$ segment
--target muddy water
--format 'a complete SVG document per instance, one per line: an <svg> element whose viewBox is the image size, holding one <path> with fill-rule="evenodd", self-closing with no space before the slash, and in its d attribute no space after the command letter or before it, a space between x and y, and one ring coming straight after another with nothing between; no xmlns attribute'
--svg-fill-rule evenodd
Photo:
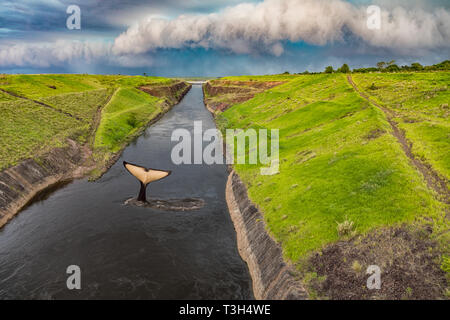
<svg viewBox="0 0 450 320"><path fill-rule="evenodd" d="M226 206L224 195L227 172L225 165L173 165L170 158L171 150L175 143L170 141L172 131L176 128L186 128L192 132L194 119L203 121L203 130L214 127L211 115L204 107L201 86L194 86L183 100L126 149L121 158L101 179L95 182L79 180L63 187L42 200L31 205L19 214L0 231L0 298L66 299L80 298L171 299L241 299L252 298L251 283L246 265L239 256L236 244L236 236ZM125 200L137 195L139 188L137 180L126 172L121 164L123 160L151 167L172 170L172 174L167 178L149 185L147 196L162 199L179 198L203 198L206 205L200 210L180 212L166 211L122 205ZM70 265L78 265L81 269L81 290L68 290L66 286L66 268Z"/></svg>

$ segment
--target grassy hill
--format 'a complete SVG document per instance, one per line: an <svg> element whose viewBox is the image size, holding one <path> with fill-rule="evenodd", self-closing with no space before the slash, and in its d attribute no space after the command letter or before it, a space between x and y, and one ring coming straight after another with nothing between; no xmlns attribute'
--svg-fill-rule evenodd
<svg viewBox="0 0 450 320"><path fill-rule="evenodd" d="M361 90L375 101L389 109L394 113L394 119L405 133L408 140L412 142L413 152L417 157L428 163L438 171L440 175L446 179L450 179L450 150L449 143L450 123L449 119L450 113L450 92L449 88L450 82L450 72L437 72L435 73L377 74L355 74L353 78Z"/></svg>
<svg viewBox="0 0 450 320"><path fill-rule="evenodd" d="M374 235L383 230L406 228L411 240L425 228L433 230L424 238L436 241L439 253L426 255L434 263L433 267L441 282L430 276L429 285L438 288L436 295L443 296L441 265L445 268L448 254L448 199L440 197L426 182L420 171L416 168L393 133L391 125L382 109L363 98L350 84L344 74L254 77L228 77L220 80L247 81L288 81L266 91L245 102L234 104L216 117L219 128L271 128L280 130L280 173L272 176L259 175L259 165L233 165L248 188L249 196L263 212L267 229L282 246L286 258L295 264L306 279L311 278L310 294L318 290L322 296L351 298L351 290L358 291L351 283L344 290L333 290L333 277L342 283L349 272L362 278L368 264L382 264L386 273L398 267L392 259L404 259L413 266L417 262L408 247L413 248L412 242L398 247L393 254L388 254L401 238ZM361 89L382 104L395 111L395 120L404 131L415 155L448 181L448 164L450 147L448 113L448 88L450 73L431 73L426 74L353 74L354 80ZM369 253L357 249L375 239L384 251L368 248ZM332 253L343 249L345 242L351 248L337 258ZM384 292L385 297L397 297L391 292ZM361 254L352 256L352 250ZM328 268L321 268L326 263Z"/></svg>
<svg viewBox="0 0 450 320"><path fill-rule="evenodd" d="M130 76L74 75L1 75L0 80L0 128L0 170L16 164L23 159L35 157L52 149L66 145L68 138L89 146L99 159L106 160L116 152L164 107L164 97L154 97L137 89L141 86L148 85L166 86L174 84L174 80L156 77Z"/></svg>
<svg viewBox="0 0 450 320"><path fill-rule="evenodd" d="M114 94L111 100L103 110L102 115L102 120L99 126L95 140L95 148L105 147L114 152L120 148L122 141L129 135L140 128L158 113L163 109L158 103L159 99L132 87L120 87Z"/></svg>

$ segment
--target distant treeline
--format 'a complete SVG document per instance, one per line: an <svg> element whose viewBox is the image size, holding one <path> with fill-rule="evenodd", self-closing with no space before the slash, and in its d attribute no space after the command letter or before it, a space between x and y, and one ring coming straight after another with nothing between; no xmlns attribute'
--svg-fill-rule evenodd
<svg viewBox="0 0 450 320"><path fill-rule="evenodd" d="M351 70L347 64L343 64L341 67L336 70L334 70L332 66L327 66L323 72L308 72L307 70L302 73L297 74L306 74L329 73L348 73L352 72L357 73L382 72L388 73L401 72L405 71L408 72L416 72L420 71L424 72L429 71L439 71L450 70L450 60L446 60L440 63L429 66L423 66L419 63L413 63L409 65L398 66L395 62L394 60L387 62L382 61L377 63L376 67L362 68L355 69ZM289 72L285 72L284 74L289 74Z"/></svg>
<svg viewBox="0 0 450 320"><path fill-rule="evenodd" d="M395 64L395 60L388 62L381 62L377 63L377 67L369 68L364 68L354 69L353 72L358 72L362 73L369 72L375 72L379 71L384 72L390 72L411 71L435 71L450 70L450 60L446 60L440 63L429 66L423 66L419 63L413 63L409 66L407 65L399 66Z"/></svg>

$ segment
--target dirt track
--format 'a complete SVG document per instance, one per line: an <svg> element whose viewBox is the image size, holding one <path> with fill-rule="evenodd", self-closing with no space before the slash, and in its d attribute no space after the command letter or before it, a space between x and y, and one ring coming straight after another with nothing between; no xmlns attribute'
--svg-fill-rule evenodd
<svg viewBox="0 0 450 320"><path fill-rule="evenodd" d="M416 158L412 152L412 143L407 140L402 130L401 131L393 119L396 113L378 104L372 100L365 94L358 89L351 76L348 74L347 79L350 84L359 95L373 105L380 109L385 115L392 129L392 134L401 145L404 152L409 159L412 165L422 174L426 181L429 188L433 189L439 195L438 199L443 202L449 204L450 202L450 194L445 179L441 178L438 173L434 171L431 165L423 162Z"/></svg>

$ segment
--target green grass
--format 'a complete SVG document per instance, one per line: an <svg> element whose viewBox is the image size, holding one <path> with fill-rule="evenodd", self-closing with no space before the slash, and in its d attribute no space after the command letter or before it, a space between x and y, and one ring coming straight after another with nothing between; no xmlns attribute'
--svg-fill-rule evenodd
<svg viewBox="0 0 450 320"><path fill-rule="evenodd" d="M80 118L89 123L91 122L98 108L104 105L113 92L113 89L97 89L93 90L74 93L61 94L49 97L41 98L38 100L59 109Z"/></svg>
<svg viewBox="0 0 450 320"><path fill-rule="evenodd" d="M232 104L247 100L251 97L267 89L271 86L278 85L293 79L293 76L282 75L274 76L252 76L232 77L228 77L212 80L208 82L213 88L205 87L204 93L205 99L205 103L214 109L219 105L222 110L224 106L228 106Z"/></svg>
<svg viewBox="0 0 450 320"><path fill-rule="evenodd" d="M115 152L119 150L127 140L127 138L134 135L134 133L146 124L160 112L162 111L161 104L161 100L155 97L149 95L135 88L120 88L113 96L111 100L102 111L102 119L95 138L95 148L106 148L108 151Z"/></svg>
<svg viewBox="0 0 450 320"><path fill-rule="evenodd" d="M9 94L5 93L1 91L0 92L0 102L14 101L20 99Z"/></svg>
<svg viewBox="0 0 450 320"><path fill-rule="evenodd" d="M289 81L296 78L298 76L294 75L288 75L281 74L279 75L268 75L252 76L248 75L238 76L231 76L220 78L219 80L241 81Z"/></svg>
<svg viewBox="0 0 450 320"><path fill-rule="evenodd" d="M0 120L0 170L16 164L21 160L35 157L55 147L65 146L69 137L82 144L89 143L90 147L96 147L95 152L106 157L117 151L143 126L160 111L160 104L163 100L142 92L134 88L144 85L169 85L175 80L164 78L154 77L113 75L50 75L0 75L0 89L21 96L16 97L7 93L0 91L0 112L2 116ZM101 113L102 117L98 131L94 138L95 130L98 124L94 122L97 111L103 108L114 92L116 93L106 109ZM47 104L51 109L38 104L20 97L24 97Z"/></svg>
<svg viewBox="0 0 450 320"><path fill-rule="evenodd" d="M214 79L217 79L217 77L209 77L203 76L200 76L196 77L179 77L173 78L182 81L206 81Z"/></svg>
<svg viewBox="0 0 450 320"><path fill-rule="evenodd" d="M99 80L95 76L73 75L8 75L3 77L3 83L0 87L10 92L33 99L38 99L43 97L47 97L59 94L78 92L96 89L103 87Z"/></svg>
<svg viewBox="0 0 450 320"><path fill-rule="evenodd" d="M121 87L136 87L144 85L160 85L173 83L172 79L157 77L131 76L117 75L95 75L73 74L49 74L47 75L2 75L0 83L0 88L19 95L33 99L37 99L62 94L80 92L104 88Z"/></svg>
<svg viewBox="0 0 450 320"><path fill-rule="evenodd" d="M110 87L137 87L145 85L169 85L175 81L172 79L160 77L142 76L133 76L119 75L109 76L95 75L91 77L95 77L102 85Z"/></svg>
<svg viewBox="0 0 450 320"><path fill-rule="evenodd" d="M355 232L366 233L375 228L413 221L419 217L440 217L443 213L442 204L436 200L421 176L410 164L400 145L390 133L390 127L383 113L360 97L347 82L344 75L328 75L277 76L265 77L272 81L290 78L289 82L266 91L243 103L235 105L218 116L217 121L220 128L271 128L280 130L280 173L272 176L259 175L260 165L233 165L248 188L250 198L262 209L268 230L282 245L285 256L295 263L324 246L339 239L337 225L346 220L354 222ZM233 77L229 79L237 80L250 78Z"/></svg>
<svg viewBox="0 0 450 320"><path fill-rule="evenodd" d="M76 138L85 132L87 129L85 124L73 118L65 116L51 109L45 108L31 101L18 100L10 102L0 102L0 142L0 169L16 164L21 160L43 152L49 151L51 148L64 146L66 138Z"/></svg>
<svg viewBox="0 0 450 320"><path fill-rule="evenodd" d="M415 156L430 164L443 177L450 180L450 110L449 106L450 100L450 72L436 72L434 73L412 73L390 74L356 74L352 76L358 87L375 101L396 113L395 120L399 123L399 127L404 131L407 138L412 144L412 150Z"/></svg>

